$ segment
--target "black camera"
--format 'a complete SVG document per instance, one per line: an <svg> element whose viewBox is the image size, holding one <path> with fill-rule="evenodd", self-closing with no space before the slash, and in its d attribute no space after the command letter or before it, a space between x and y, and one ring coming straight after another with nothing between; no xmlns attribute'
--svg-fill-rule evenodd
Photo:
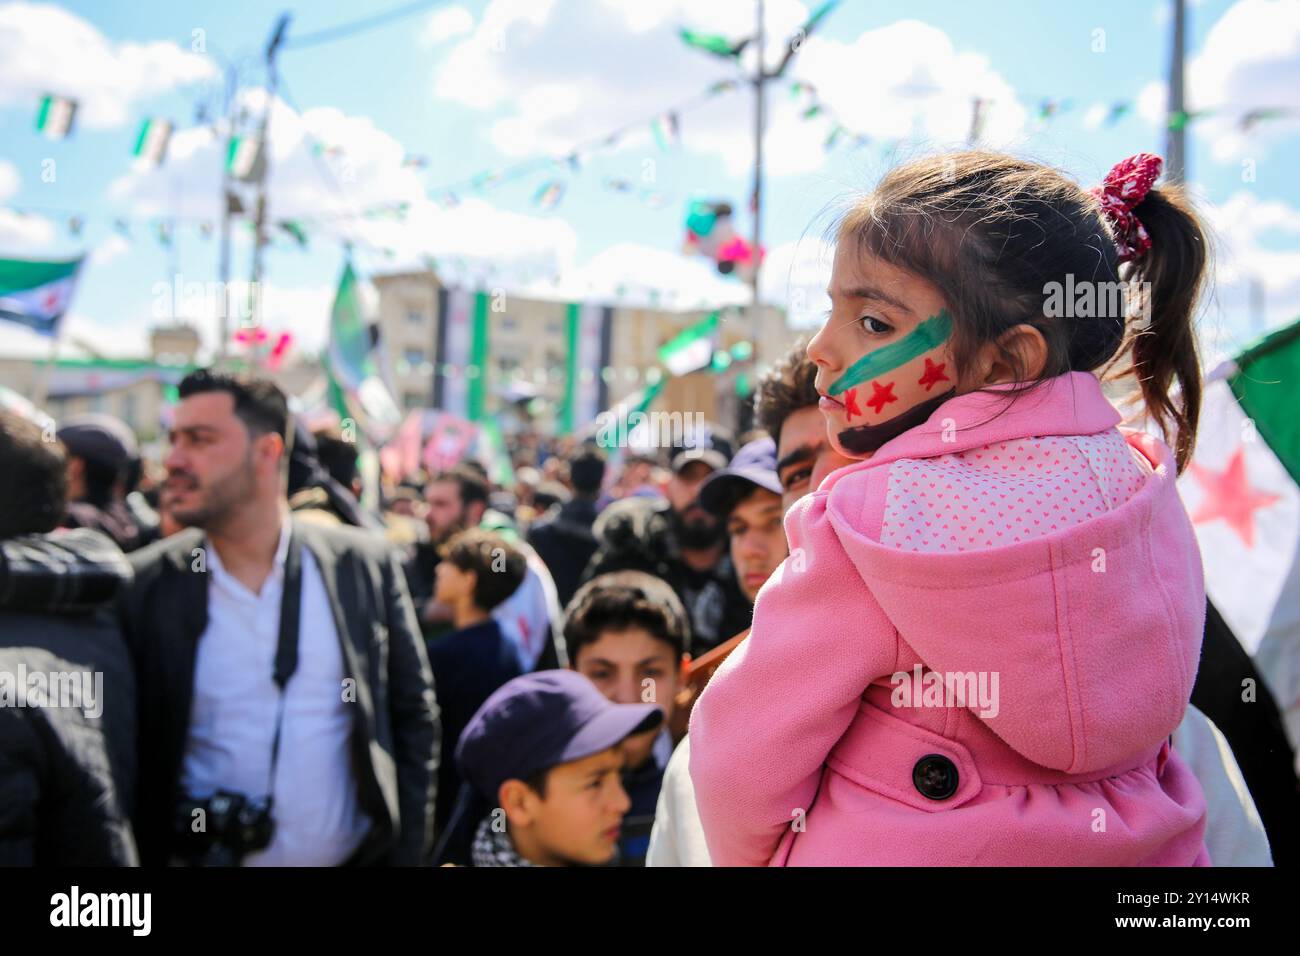
<svg viewBox="0 0 1300 956"><path fill-rule="evenodd" d="M275 828L271 814L272 800L270 795L260 798L250 798L238 793L219 790L205 800L186 795L179 801L174 814L174 834L176 838L176 853L186 865L208 867L237 866L245 855L269 846Z"/></svg>

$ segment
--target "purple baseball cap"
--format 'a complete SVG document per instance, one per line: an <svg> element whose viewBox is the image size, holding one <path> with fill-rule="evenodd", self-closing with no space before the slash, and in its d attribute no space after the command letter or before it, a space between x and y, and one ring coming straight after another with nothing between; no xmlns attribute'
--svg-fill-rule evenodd
<svg viewBox="0 0 1300 956"><path fill-rule="evenodd" d="M494 692L473 716L461 736L456 749L456 759L464 777L488 800L496 800L500 784L509 779L524 779L553 766L585 758L616 745L630 735L654 729L663 721L663 712L656 704L617 704L607 699L586 677L572 670L550 670L526 674L511 680Z"/></svg>
<svg viewBox="0 0 1300 956"><path fill-rule="evenodd" d="M750 441L738 451L727 468L716 472L705 481L699 492L699 503L709 512L725 517L743 497L757 487L782 495L782 489L776 467L776 444L770 437Z"/></svg>

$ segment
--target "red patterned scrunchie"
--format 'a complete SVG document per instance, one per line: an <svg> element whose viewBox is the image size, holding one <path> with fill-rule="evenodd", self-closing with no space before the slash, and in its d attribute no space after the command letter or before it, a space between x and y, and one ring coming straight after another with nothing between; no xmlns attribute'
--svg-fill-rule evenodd
<svg viewBox="0 0 1300 956"><path fill-rule="evenodd" d="M1120 263L1140 259L1151 248L1151 239L1145 228L1133 212L1134 207L1143 200L1160 174L1163 164L1162 157L1149 153L1140 153L1116 163L1100 185L1089 192L1100 200L1103 213L1112 227Z"/></svg>

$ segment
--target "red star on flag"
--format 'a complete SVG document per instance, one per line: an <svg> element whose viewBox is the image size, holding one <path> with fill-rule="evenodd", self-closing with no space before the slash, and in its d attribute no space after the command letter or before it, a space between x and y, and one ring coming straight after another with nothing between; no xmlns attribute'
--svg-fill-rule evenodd
<svg viewBox="0 0 1300 956"><path fill-rule="evenodd" d="M1222 518L1242 539L1247 548L1253 548L1254 529L1253 514L1255 510L1269 506L1279 499L1279 495L1256 492L1249 484L1246 473L1243 447L1238 447L1222 472L1191 462L1190 471L1205 491L1205 496L1191 517L1193 523L1202 523Z"/></svg>
<svg viewBox="0 0 1300 956"><path fill-rule="evenodd" d="M43 302L45 312L52 313L59 303L59 295L57 290L51 289L45 294Z"/></svg>
<svg viewBox="0 0 1300 956"><path fill-rule="evenodd" d="M873 407L877 414L881 414L885 404L898 401L897 397L892 394L894 385L892 381L883 387L873 380L872 382L873 394L866 402L868 406Z"/></svg>
<svg viewBox="0 0 1300 956"><path fill-rule="evenodd" d="M918 384L925 386L927 393L936 384L940 381L952 381L944 372L946 363L935 364L929 357L926 357L923 376L918 380Z"/></svg>
<svg viewBox="0 0 1300 956"><path fill-rule="evenodd" d="M857 404L856 397L856 389L848 389L843 396L843 402L846 412L847 420L851 421L854 416L861 416L862 414Z"/></svg>

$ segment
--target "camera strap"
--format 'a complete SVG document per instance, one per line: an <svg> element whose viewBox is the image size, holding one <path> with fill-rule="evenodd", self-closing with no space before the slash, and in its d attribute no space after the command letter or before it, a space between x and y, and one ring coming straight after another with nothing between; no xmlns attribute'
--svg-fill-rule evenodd
<svg viewBox="0 0 1300 956"><path fill-rule="evenodd" d="M302 547L299 535L291 526L289 543L284 570L279 633L274 663L273 678L280 692L273 740L267 793L272 795L285 707L286 685L297 667L299 652L299 634L302 581Z"/></svg>

